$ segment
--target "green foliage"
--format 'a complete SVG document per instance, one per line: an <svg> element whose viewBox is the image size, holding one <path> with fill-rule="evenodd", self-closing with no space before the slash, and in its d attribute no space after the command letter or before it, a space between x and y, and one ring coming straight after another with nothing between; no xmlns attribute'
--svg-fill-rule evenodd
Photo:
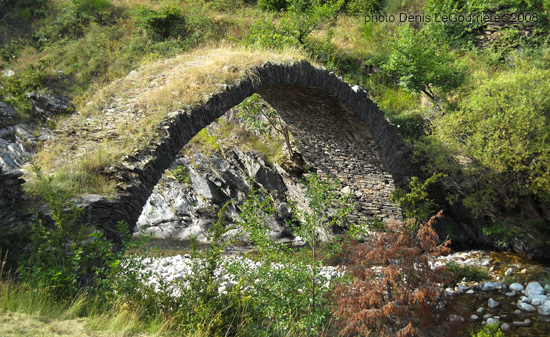
<svg viewBox="0 0 550 337"><path fill-rule="evenodd" d="M347 1L345 7L347 12L353 14L358 14L364 16L374 13L379 13L383 9L384 5L384 0L351 0Z"/></svg>
<svg viewBox="0 0 550 337"><path fill-rule="evenodd" d="M258 0L258 5L262 10L269 11L277 11L284 10L287 8L288 4L287 0Z"/></svg>
<svg viewBox="0 0 550 337"><path fill-rule="evenodd" d="M391 52L387 61L381 68L397 77L399 85L409 92L422 92L427 95L430 99L435 100L436 96L432 88L437 88L445 93L457 88L461 85L464 79L464 74L458 67L452 64L454 59L451 53L443 46L439 46L431 41L424 31L416 31L408 25L404 25L398 28L396 35L390 42Z"/></svg>
<svg viewBox="0 0 550 337"><path fill-rule="evenodd" d="M169 39L183 39L188 33L188 27L184 16L180 9L174 6L175 7L164 7L161 11L157 11L141 7L135 12L135 19L138 25L144 32L147 38L157 42Z"/></svg>
<svg viewBox="0 0 550 337"><path fill-rule="evenodd" d="M6 17L13 16L27 18L36 18L40 17L44 15L44 8L48 2L48 0L0 0L0 13L6 13L2 19L5 19Z"/></svg>
<svg viewBox="0 0 550 337"><path fill-rule="evenodd" d="M0 87L0 100L5 101L24 113L28 113L32 110L32 106L31 102L27 96L27 93L38 91L44 87L44 83L46 78L46 74L45 70L47 66L47 62L43 60L31 65L24 69L20 76L14 76L3 79L3 83Z"/></svg>
<svg viewBox="0 0 550 337"><path fill-rule="evenodd" d="M458 283L464 280L468 282L478 282L490 279L490 275L485 271L475 267L466 264L462 265L454 261L450 261L446 263L446 268L453 274L453 278L452 285L454 286Z"/></svg>
<svg viewBox="0 0 550 337"><path fill-rule="evenodd" d="M311 246L312 252L314 255L316 245L323 239L327 238L326 236L331 230L333 226L345 226L345 220L351 209L349 202L349 195L346 194L339 196L337 192L339 186L337 182L333 180L323 180L314 172L305 176L303 182L305 186L305 195L308 202L308 207L304 209L297 209L296 212L297 217L300 221L300 225L294 229L295 233Z"/></svg>
<svg viewBox="0 0 550 337"><path fill-rule="evenodd" d="M442 42L467 48L473 48L473 39L478 29L483 26L483 22L443 22L443 20L436 21L435 18L445 15L457 14L472 15L482 12L490 6L489 2L479 1L464 1L442 0L427 0L424 9L425 13L434 19L427 24L426 29L429 35Z"/></svg>
<svg viewBox="0 0 550 337"><path fill-rule="evenodd" d="M298 255L289 247L276 242L270 237L269 220L276 212L272 198L252 189L249 198L242 207L241 216L243 220L241 225L249 235L249 240L255 245L255 258L258 262L255 267L247 263L234 263L226 267L244 284L249 284L252 288L252 297L254 301L250 302L253 312L262 312L261 320L254 322L257 332L263 331L271 335L318 335L321 329L328 326L329 310L329 303L326 295L332 287L320 273L322 262L318 251L320 232L326 235L332 224L341 223L349 211L345 204L338 203L343 199L336 195L334 182L323 181L315 175L310 175L306 181L307 186L306 195L310 210L296 213L296 221L301 221L301 225L294 230L308 246ZM338 245L329 244L324 252L327 256L334 253ZM330 216L325 206L334 202L335 206Z"/></svg>
<svg viewBox="0 0 550 337"><path fill-rule="evenodd" d="M415 111L408 113L398 113L391 111L386 111L386 115L390 120L394 124L398 126L400 134L407 140L411 141L420 139L425 135L427 122L424 118L424 115L419 111Z"/></svg>
<svg viewBox="0 0 550 337"><path fill-rule="evenodd" d="M290 134L288 128L277 112L272 108L262 101L259 95L255 94L246 99L235 108L240 112L237 113L238 117L242 119L247 127L249 129L261 136L269 138L272 130L280 134L285 140L288 154L291 156L293 153L292 147L290 141Z"/></svg>
<svg viewBox="0 0 550 337"><path fill-rule="evenodd" d="M523 234L524 230L520 228L518 228L506 223L490 223L483 226L482 230L483 234L489 236L496 246L503 249L507 248L512 240L519 237ZM540 230L539 234L543 235L547 235L546 230L542 230L538 229ZM541 240L544 236L539 237Z"/></svg>
<svg viewBox="0 0 550 337"><path fill-rule="evenodd" d="M209 133L207 128L205 128L200 131L193 137L193 141L203 152L208 153L219 152L219 145L217 142L217 138Z"/></svg>
<svg viewBox="0 0 550 337"><path fill-rule="evenodd" d="M211 8L217 11L224 12L231 12L243 7L245 2L249 2L248 1L238 0L228 0L224 1L212 0L205 0L205 4L207 8Z"/></svg>
<svg viewBox="0 0 550 337"><path fill-rule="evenodd" d="M265 135L269 134L271 130L270 125L269 118L275 119L277 115L276 111L272 109L268 109L265 105L260 102L260 95L254 94L235 107L238 111L237 116L243 120L247 128L260 135ZM263 115L266 119L262 118Z"/></svg>
<svg viewBox="0 0 550 337"><path fill-rule="evenodd" d="M265 107L260 101L261 97L257 94L253 94L253 95L246 99L235 108L239 111L236 115L243 120L247 128L261 135L267 135L270 131L269 122L260 117L262 115L262 111ZM267 112L268 116L274 117L277 112L271 109Z"/></svg>
<svg viewBox="0 0 550 337"><path fill-rule="evenodd" d="M118 224L118 230L121 237L122 247L116 247L114 242L107 239L102 232L82 225L80 218L83 211L69 200L68 196L50 186L53 177L43 175L39 166L33 164L33 168L44 192L44 198L51 211L52 224L45 224L42 220L35 217L29 225L30 240L29 244L30 252L20 260L19 272L23 280L34 287L51 287L56 295L65 298L73 298L83 291L93 293L99 299L103 301L113 300L117 296L124 296L141 282L142 262L135 254L125 255L123 249L135 249L144 242L140 241L130 241L131 234L126 226L122 222Z"/></svg>
<svg viewBox="0 0 550 337"><path fill-rule="evenodd" d="M4 61L8 62L12 61L17 58L21 45L21 41L15 39L10 41L10 42L3 45L0 45L0 61ZM1 66L2 62L0 62Z"/></svg>
<svg viewBox="0 0 550 337"><path fill-rule="evenodd" d="M480 330L476 333L471 331L470 336L473 337L505 337L505 334L501 331L499 326L498 323L492 323L494 324L490 324L486 325Z"/></svg>
<svg viewBox="0 0 550 337"><path fill-rule="evenodd" d="M453 151L471 159L471 163L464 167L468 178L462 187L466 197L463 203L478 213L487 210L497 202L510 206L516 205L520 197L534 194L540 202L546 203L550 202L550 160L550 121L547 114L550 108L550 84L545 80L549 74L548 70L531 69L520 64L515 68L490 78L479 79L476 87L456 111L451 111L437 121L432 138L445 144Z"/></svg>
<svg viewBox="0 0 550 337"><path fill-rule="evenodd" d="M419 224L425 222L434 214L435 208L437 205L433 200L428 198L428 186L436 182L439 178L445 176L442 174L434 174L423 182L422 183L418 177L413 176L409 181L408 187L410 191L410 193L398 188L393 191L390 197L390 200L399 204L403 208L405 217L408 219L417 219L413 224L413 230L418 229Z"/></svg>
<svg viewBox="0 0 550 337"><path fill-rule="evenodd" d="M271 48L280 49L290 46L304 46L306 43L306 39L311 32L320 25L329 21L334 18L335 13L342 7L343 0L334 0L323 2L319 0L310 1L300 0L294 0L289 3L289 9L280 19L278 24L264 16L259 20L249 29L248 33L241 42L247 46L257 48Z"/></svg>
<svg viewBox="0 0 550 337"><path fill-rule="evenodd" d="M187 184L191 184L191 179L189 171L185 166L179 165L173 171L177 181L181 183Z"/></svg>
<svg viewBox="0 0 550 337"><path fill-rule="evenodd" d="M33 37L41 47L63 38L76 39L82 37L91 23L95 23L101 25L107 25L113 22L115 18L114 8L109 0L71 0L54 9L57 13L55 20L50 24L41 27Z"/></svg>
<svg viewBox="0 0 550 337"><path fill-rule="evenodd" d="M181 295L175 299L174 318L179 329L183 331L199 331L207 336L228 336L237 335L247 318L244 314L250 298L242 295L239 285L235 286L226 293L220 293L221 282L215 275L216 270L222 266L222 254L225 248L231 244L231 240L225 240L224 235L229 229L224 223L226 209L230 203L228 201L220 210L218 214L218 221L210 227L205 234L210 243L203 254L197 249L196 239L192 239L192 249L193 263L191 267L192 273L187 277L188 285L179 287Z"/></svg>

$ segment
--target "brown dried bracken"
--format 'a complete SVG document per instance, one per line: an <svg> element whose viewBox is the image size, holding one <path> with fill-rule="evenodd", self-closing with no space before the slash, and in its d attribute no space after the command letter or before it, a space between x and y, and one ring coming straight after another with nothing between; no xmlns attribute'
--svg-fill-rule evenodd
<svg viewBox="0 0 550 337"><path fill-rule="evenodd" d="M438 304L446 300L443 284L447 284L451 276L445 267L435 268L431 263L435 257L449 253L449 240L438 245L438 237L432 226L443 215L439 212L436 216L432 217L428 223L422 225L416 234L407 229L409 224L400 225L394 222L387 225L385 232L381 233L374 239L365 243L350 240L343 248L344 269L353 277L351 283L339 285L333 293L336 304L333 312L339 319L341 336L367 335L404 337L409 336L446 336L446 325L440 322L445 320L443 309Z"/></svg>

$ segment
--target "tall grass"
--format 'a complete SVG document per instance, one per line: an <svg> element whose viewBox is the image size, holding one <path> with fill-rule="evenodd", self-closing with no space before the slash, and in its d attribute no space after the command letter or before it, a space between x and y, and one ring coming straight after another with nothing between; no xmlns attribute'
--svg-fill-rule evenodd
<svg viewBox="0 0 550 337"><path fill-rule="evenodd" d="M67 335L80 336L98 335L103 336L158 336L163 335L169 331L170 321L161 316L150 318L146 322L142 319L143 314L139 308L133 308L124 303L118 303L108 308L103 305L94 297L84 293L72 298L57 298L49 287L35 288L24 282L17 282L8 279L0 281L0 316L4 324L0 326L0 335L4 336L17 335L32 335L37 329L50 332L49 336L63 336Z"/></svg>

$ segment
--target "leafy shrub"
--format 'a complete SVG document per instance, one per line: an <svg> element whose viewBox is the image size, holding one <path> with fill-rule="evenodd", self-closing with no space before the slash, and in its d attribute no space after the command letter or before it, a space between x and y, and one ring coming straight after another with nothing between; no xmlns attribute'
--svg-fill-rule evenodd
<svg viewBox="0 0 550 337"><path fill-rule="evenodd" d="M451 45L469 48L473 47L474 37L477 32L485 23L479 21L475 22L447 22L432 20L427 25L426 29L430 36L442 42L446 42ZM437 16L456 14L473 15L484 11L489 7L489 2L475 1L471 2L467 1L439 0L427 0L424 9L425 13L433 18Z"/></svg>
<svg viewBox="0 0 550 337"><path fill-rule="evenodd" d="M333 182L321 180L317 175L310 175L306 182L307 187L306 196L310 210L295 214L296 221L301 221L301 225L295 228L295 232L308 244L299 255L289 247L276 242L271 238L268 222L275 212L273 200L262 193L252 190L242 209L241 216L243 220L241 225L249 235L249 239L255 246L255 259L259 263L255 266L245 263L235 263L227 267L243 284L251 286L253 299L249 304L252 308L252 312L261 313L261 319L251 323L257 333L273 335L318 335L321 329L327 328L330 309L327 294L336 280L329 284L327 279L320 275L322 264L318 251L320 240L333 224L344 219L349 209L335 193ZM331 214L335 217L330 217L325 206L333 204L337 205ZM334 250L328 249L325 254L332 254Z"/></svg>
<svg viewBox="0 0 550 337"><path fill-rule="evenodd" d="M408 113L397 113L393 111L386 111L386 114L392 123L397 125L399 129L400 134L406 139L411 141L420 139L424 136L426 131L428 122L424 119L424 115L420 112L416 111Z"/></svg>
<svg viewBox="0 0 550 337"><path fill-rule="evenodd" d="M216 11L227 12L235 11L235 10L244 6L245 1L241 0L228 0L224 1L210 0L205 0L206 4L207 7L216 10Z"/></svg>
<svg viewBox="0 0 550 337"><path fill-rule="evenodd" d="M454 152L470 159L470 164L463 167L468 178L461 187L465 196L464 204L478 213L489 210L497 203L511 207L515 206L520 198L533 194L542 204L550 202L550 177L549 173L550 133L550 121L547 116L547 112L550 108L550 85L545 79L549 74L547 70L531 69L519 63L517 67L490 78L478 78L476 87L457 109L449 112L436 121L431 139L448 147Z"/></svg>
<svg viewBox="0 0 550 337"><path fill-rule="evenodd" d="M445 290L440 284L447 284L451 277L444 267L433 268L430 262L436 257L449 252L449 241L438 246L438 237L433 228L434 222L441 216L441 212L427 223L422 225L416 235L411 235L407 228L410 224L401 227L396 224L389 224L387 230L366 244L351 241L344 246L342 255L346 270L351 276L351 282L338 285L333 293L335 304L333 311L341 328L340 334L344 336L369 335L373 333L379 336L423 336L431 334L441 336L445 335L444 312L437 306L445 297Z"/></svg>
<svg viewBox="0 0 550 337"><path fill-rule="evenodd" d="M173 38L176 39L183 39L188 34L188 30L185 18L181 10L175 7L166 7L159 11L148 9L144 7L140 7L135 14L135 19L138 25L145 33L148 38L157 42Z"/></svg>
<svg viewBox="0 0 550 337"><path fill-rule="evenodd" d="M246 315L247 307L250 298L242 294L240 287L236 285L226 293L220 293L221 282L215 275L216 270L222 266L222 254L225 248L231 244L231 240L225 240L224 235L229 229L225 224L225 214L229 201L220 210L218 214L218 221L206 231L206 237L210 243L203 254L197 249L196 239L192 239L192 255L193 259L192 272L187 278L188 286L179 286L180 295L175 298L172 309L177 326L183 331L199 331L206 336L228 336L237 335L242 328L247 319Z"/></svg>
<svg viewBox="0 0 550 337"><path fill-rule="evenodd" d="M8 14L2 19L4 19L9 16L35 17L34 18L43 16L44 12L44 8L48 2L48 0L0 0L0 12Z"/></svg>
<svg viewBox="0 0 550 337"><path fill-rule="evenodd" d="M46 78L46 74L45 70L47 66L47 62L42 60L38 62L30 65L24 69L20 76L15 76L9 77L4 80L3 87L0 87L0 99L5 101L17 108L20 112L27 113L32 110L32 106L31 102L27 96L27 93L40 90L44 87L44 83Z"/></svg>
<svg viewBox="0 0 550 337"><path fill-rule="evenodd" d="M284 10L287 8L288 4L287 0L258 0L258 6L262 9L266 11L277 11Z"/></svg>
<svg viewBox="0 0 550 337"><path fill-rule="evenodd" d="M137 285L141 284L142 277L148 275L141 275L143 266L142 261L134 254L125 255L124 249L134 249L143 242L134 242L130 240L131 234L128 229L122 222L118 223L118 229L122 245L116 246L115 242L107 239L101 231L85 226L81 223L82 210L69 200L68 196L51 187L52 176L47 177L42 174L40 166L33 166L40 184L44 185L45 200L51 210L52 224L47 224L35 217L29 225L30 240L28 254L22 257L19 266L19 272L23 280L34 287L49 287L59 296L65 298L72 298L84 291L92 293L101 301L112 301L117 297L124 296L136 289Z"/></svg>
<svg viewBox="0 0 550 337"><path fill-rule="evenodd" d="M101 25L106 25L112 23L115 16L114 8L109 0L71 0L54 9L59 11L54 22L43 27L33 36L37 40L38 45L42 47L52 42L66 37L70 39L76 39L84 35L88 27L92 22Z"/></svg>
<svg viewBox="0 0 550 337"><path fill-rule="evenodd" d="M240 104L235 107L239 112L237 113L238 117L242 119L248 128L260 135L268 135L273 130L282 135L285 140L288 154L292 156L293 152L290 140L290 134L287 126L276 111L272 108L267 106L261 99L259 95L255 94L246 99Z"/></svg>
<svg viewBox="0 0 550 337"><path fill-rule="evenodd" d="M189 171L185 166L179 165L173 171L177 181L181 183L187 184L191 184L191 179Z"/></svg>
<svg viewBox="0 0 550 337"><path fill-rule="evenodd" d="M0 46L0 60L4 60L4 61L8 62L12 61L17 58L21 44L21 42L17 40L12 40L8 43L4 44ZM1 61L0 64L1 66Z"/></svg>
<svg viewBox="0 0 550 337"><path fill-rule="evenodd" d="M464 79L464 74L460 69L451 63L455 60L450 53L442 46L436 46L423 31L417 32L407 24L399 27L395 38L390 41L391 52L387 61L382 67L386 71L396 76L399 84L406 90L412 92L422 92L432 100L436 100L436 95L432 88L437 88L443 92L448 92L459 87L462 83Z"/></svg>
<svg viewBox="0 0 550 337"><path fill-rule="evenodd" d="M437 179L443 176L442 174L434 174L423 182L421 182L419 178L414 176L410 178L408 186L410 190L408 193L403 190L398 188L393 191L390 197L390 201L398 203L403 208L405 217L408 219L417 219L412 222L413 226L411 229L417 229L419 224L428 220L434 212L434 208L438 205L434 201L428 198L428 192L427 190L429 185L435 183Z"/></svg>
<svg viewBox="0 0 550 337"><path fill-rule="evenodd" d="M357 14L365 16L369 14L376 13L380 12L384 6L384 0L351 0L346 2L345 7L347 12L353 14Z"/></svg>
<svg viewBox="0 0 550 337"><path fill-rule="evenodd" d="M501 331L499 326L498 323L492 323L494 324L490 324L486 325L476 333L471 331L470 336L473 337L505 337L505 334Z"/></svg>
<svg viewBox="0 0 550 337"><path fill-rule="evenodd" d="M321 24L334 18L334 14L340 9L343 0L335 0L323 2L316 0L309 2L301 0L296 0L291 3L288 11L280 20L278 24L268 18L264 17L257 21L250 29L247 35L241 41L244 45L259 48L272 48L281 49L288 46L303 46L306 44L305 40L312 31Z"/></svg>

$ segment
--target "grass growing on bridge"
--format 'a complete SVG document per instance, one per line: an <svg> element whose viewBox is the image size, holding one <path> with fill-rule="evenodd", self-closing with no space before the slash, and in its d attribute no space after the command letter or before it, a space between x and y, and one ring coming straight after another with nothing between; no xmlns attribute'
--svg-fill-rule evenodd
<svg viewBox="0 0 550 337"><path fill-rule="evenodd" d="M292 49L282 52L254 51L228 46L218 48L202 49L170 59L144 65L132 72L125 78L115 81L95 94L93 98L78 109L77 113L57 123L55 140L46 143L34 159L42 170L42 174L54 174L52 180L47 184L48 188L58 189L74 195L89 193L112 195L116 192L117 182L109 179L108 174L110 168L122 162L125 155L135 153L155 139L158 124L171 112L189 108L207 101L210 95L221 91L224 85L233 85L252 74L251 69L268 61L282 63L306 58L304 54ZM28 192L38 196L44 192L37 176L27 184Z"/></svg>

